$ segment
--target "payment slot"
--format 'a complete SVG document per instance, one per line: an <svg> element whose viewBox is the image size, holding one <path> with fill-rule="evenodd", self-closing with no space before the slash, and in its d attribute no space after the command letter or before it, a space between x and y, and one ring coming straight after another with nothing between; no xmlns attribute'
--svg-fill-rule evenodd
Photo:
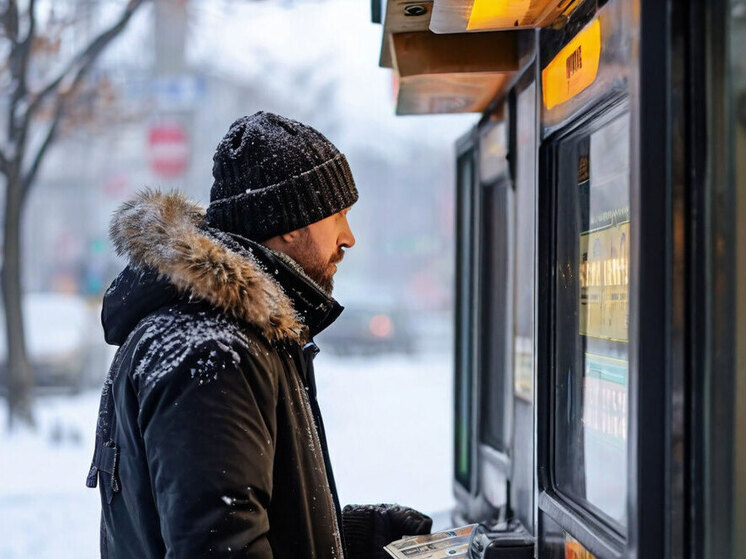
<svg viewBox="0 0 746 559"><path fill-rule="evenodd" d="M534 559L534 539L519 521L514 520L491 528L484 525L478 525L473 532L469 548L469 559Z"/></svg>

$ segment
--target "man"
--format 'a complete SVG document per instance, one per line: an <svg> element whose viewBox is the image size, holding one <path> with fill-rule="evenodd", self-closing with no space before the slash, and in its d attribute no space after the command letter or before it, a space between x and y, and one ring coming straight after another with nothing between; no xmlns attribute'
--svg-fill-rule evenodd
<svg viewBox="0 0 746 559"><path fill-rule="evenodd" d="M117 252L128 259L128 265L105 293L102 319L107 343L120 345L104 385L97 427L95 454L86 484L100 487L102 501L101 552L104 558L277 557L382 557L381 545L404 535L429 532L431 520L411 509L381 505L339 508L315 386L312 359L318 351L312 338L334 321L343 309L331 296L334 275L346 249L356 244L346 214L359 197L345 158L323 135L308 126L273 114L261 112L235 121L214 154L213 181L207 212L178 193L147 190L115 212L110 231Z"/></svg>

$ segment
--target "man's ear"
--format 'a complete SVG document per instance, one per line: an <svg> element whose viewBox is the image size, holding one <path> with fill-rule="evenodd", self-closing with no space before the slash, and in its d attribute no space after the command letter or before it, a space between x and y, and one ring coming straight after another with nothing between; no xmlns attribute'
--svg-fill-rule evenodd
<svg viewBox="0 0 746 559"><path fill-rule="evenodd" d="M272 237L262 242L262 244L274 250L281 251L281 252L288 247L287 246L295 243L299 238L301 230L296 230Z"/></svg>
<svg viewBox="0 0 746 559"><path fill-rule="evenodd" d="M279 236L284 242L289 244L292 243L297 240L297 239L299 235L299 230L294 230Z"/></svg>

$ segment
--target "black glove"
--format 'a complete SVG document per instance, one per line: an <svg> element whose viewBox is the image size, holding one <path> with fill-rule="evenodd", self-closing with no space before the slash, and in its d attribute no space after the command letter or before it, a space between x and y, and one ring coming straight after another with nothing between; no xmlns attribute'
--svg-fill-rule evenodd
<svg viewBox="0 0 746 559"><path fill-rule="evenodd" d="M346 505L342 512L343 530L345 541L347 559L386 559L389 555L383 550L384 546L407 535L416 535L429 534L432 527L432 519L425 515L413 509L398 505L381 504L377 505Z"/></svg>

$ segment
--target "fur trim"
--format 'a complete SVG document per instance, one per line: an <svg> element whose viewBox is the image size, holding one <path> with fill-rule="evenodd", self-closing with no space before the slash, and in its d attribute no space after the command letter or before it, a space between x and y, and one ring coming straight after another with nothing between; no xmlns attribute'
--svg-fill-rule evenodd
<svg viewBox="0 0 746 559"><path fill-rule="evenodd" d="M259 328L267 340L299 339L303 330L290 300L276 281L260 268L256 262L230 249L200 230L199 226L203 223L205 211L201 206L188 200L178 190L165 193L147 188L138 194L135 199L122 205L114 214L110 227L110 236L119 255L127 257L132 265L153 267L161 276L165 276L181 291L206 300L222 310Z"/></svg>

